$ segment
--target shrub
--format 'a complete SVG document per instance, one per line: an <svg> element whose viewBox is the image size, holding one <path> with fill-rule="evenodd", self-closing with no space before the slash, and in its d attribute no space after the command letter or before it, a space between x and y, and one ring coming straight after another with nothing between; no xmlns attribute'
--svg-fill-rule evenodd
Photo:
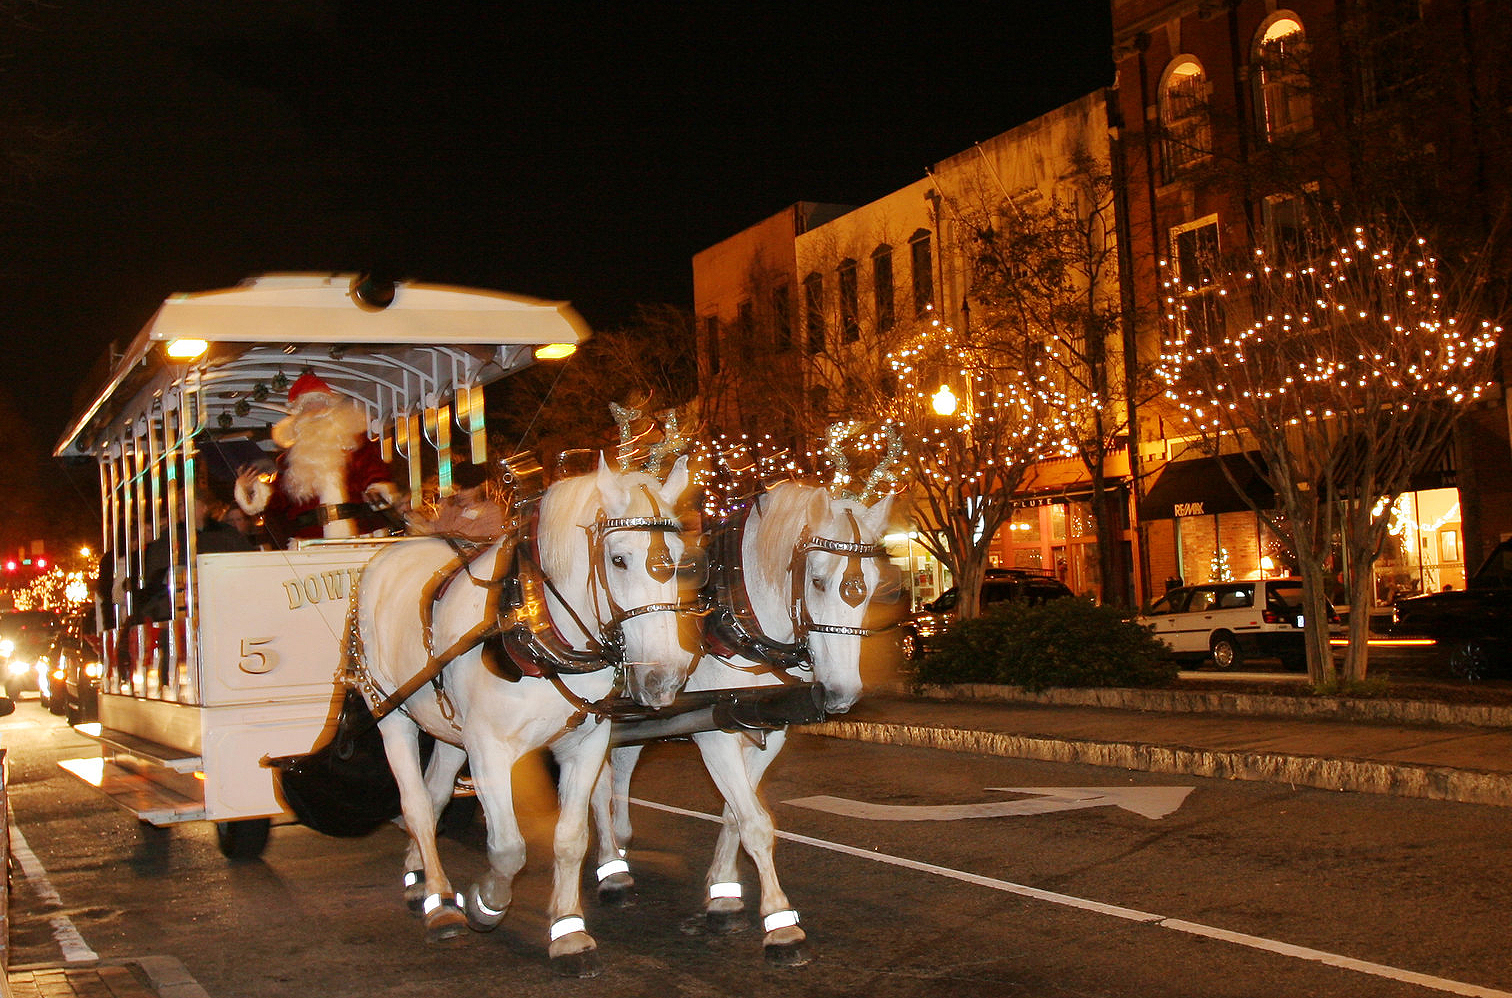
<svg viewBox="0 0 1512 998"><path fill-rule="evenodd" d="M1120 609L1093 605L1082 599L1065 598L1034 605L1009 601L992 605L979 619L957 622L935 641L932 652L918 663L915 678L919 684L983 683L1013 685L1035 690L1051 687L1143 687L1173 684L1178 671L1165 646L1144 627L1126 619Z"/></svg>

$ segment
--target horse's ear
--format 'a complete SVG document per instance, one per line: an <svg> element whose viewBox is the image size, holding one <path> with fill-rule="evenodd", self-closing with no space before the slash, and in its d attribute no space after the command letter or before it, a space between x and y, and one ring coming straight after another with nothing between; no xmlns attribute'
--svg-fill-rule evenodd
<svg viewBox="0 0 1512 998"><path fill-rule="evenodd" d="M600 460L597 472L597 484L601 499L606 508L622 509L628 503L628 493L622 476L613 470L604 455L600 452Z"/></svg>
<svg viewBox="0 0 1512 998"><path fill-rule="evenodd" d="M890 519L895 495L889 494L867 509L863 517L863 523L874 536L881 537L886 534Z"/></svg>
<svg viewBox="0 0 1512 998"><path fill-rule="evenodd" d="M812 530L821 528L829 521L832 499L827 489L817 488L812 490L808 503L807 522Z"/></svg>
<svg viewBox="0 0 1512 998"><path fill-rule="evenodd" d="M675 462L660 490L663 499L668 503L674 505L678 502L686 491L689 483L688 456L684 455Z"/></svg>

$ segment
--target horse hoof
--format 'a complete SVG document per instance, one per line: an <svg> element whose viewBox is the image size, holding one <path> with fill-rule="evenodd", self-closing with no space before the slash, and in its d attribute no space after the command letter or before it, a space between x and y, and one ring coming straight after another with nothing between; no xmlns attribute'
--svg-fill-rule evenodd
<svg viewBox="0 0 1512 998"><path fill-rule="evenodd" d="M764 945L764 955L766 963L771 966L788 968L804 966L811 961L812 957L805 939L786 943L772 943Z"/></svg>
<svg viewBox="0 0 1512 998"><path fill-rule="evenodd" d="M468 921L456 899L433 895L427 899L425 916L426 942L437 943L458 937L466 932Z"/></svg>
<svg viewBox="0 0 1512 998"><path fill-rule="evenodd" d="M473 883L469 888L465 897L464 908L467 926L477 932L490 932L503 920L508 906L496 911L481 901L478 885Z"/></svg>
<svg viewBox="0 0 1512 998"><path fill-rule="evenodd" d="M560 977L582 979L594 978L601 974L603 968L595 947L577 952L551 956L550 961L553 972Z"/></svg>
<svg viewBox="0 0 1512 998"><path fill-rule="evenodd" d="M637 900L637 893L633 878L623 874L616 874L605 879L598 884L597 895L600 903L610 907L625 908L633 906Z"/></svg>
<svg viewBox="0 0 1512 998"><path fill-rule="evenodd" d="M749 920L743 908L732 910L706 910L704 917L706 927L712 934L726 935L745 931L749 926Z"/></svg>

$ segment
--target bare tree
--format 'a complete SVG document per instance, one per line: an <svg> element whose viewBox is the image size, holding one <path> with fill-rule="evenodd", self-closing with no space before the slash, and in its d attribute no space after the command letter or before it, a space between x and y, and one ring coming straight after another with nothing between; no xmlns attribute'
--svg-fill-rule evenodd
<svg viewBox="0 0 1512 998"><path fill-rule="evenodd" d="M1239 447L1275 493L1279 510L1255 510L1296 556L1304 588L1309 675L1318 684L1338 681L1325 622L1325 601L1330 580L1332 539L1338 533L1348 560L1351 618L1342 678L1361 681L1365 675L1374 565L1387 534L1392 506L1413 477L1439 460L1458 414L1487 390L1498 333L1481 258L1438 260L1427 240L1402 223L1381 219L1350 227L1315 210L1293 260L1273 259L1259 252L1226 274L1208 265L1209 284L1168 285L1168 336L1160 373L1207 454Z"/></svg>
<svg viewBox="0 0 1512 998"><path fill-rule="evenodd" d="M644 415L683 405L697 393L693 320L685 310L666 304L638 305L627 324L597 333L564 363L546 362L504 383L510 392L506 405L494 400L489 422L496 427L507 454L536 449L548 468L559 452L579 448L598 448L614 443L616 430L608 408L611 402L640 409Z"/></svg>
<svg viewBox="0 0 1512 998"><path fill-rule="evenodd" d="M1005 359L1023 355L1034 372L1038 392L1070 448L1086 468L1097 532L1102 602L1123 604L1131 588L1131 570L1122 540L1120 494L1109 477L1109 461L1130 442L1137 405L1158 392L1148 368L1131 368L1122 344L1122 305L1119 293L1114 187L1108 171L1083 152L1066 178L1048 197L1037 191L1018 199L981 197L977 191L952 200L963 237L960 251L970 265L972 318Z"/></svg>
<svg viewBox="0 0 1512 998"><path fill-rule="evenodd" d="M875 398L875 415L896 431L904 443L903 462L920 543L951 571L959 591L957 611L963 620L977 616L991 541L1013 514L1015 496L1030 468L1040 459L1063 454L1064 442L1052 412L1029 364L1014 364L1000 342L947 328L932 331L897 349L889 358L894 380L890 391Z"/></svg>

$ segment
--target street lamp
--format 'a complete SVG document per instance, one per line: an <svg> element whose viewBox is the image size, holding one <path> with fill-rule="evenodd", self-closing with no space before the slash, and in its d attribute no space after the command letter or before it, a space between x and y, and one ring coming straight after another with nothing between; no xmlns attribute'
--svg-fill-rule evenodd
<svg viewBox="0 0 1512 998"><path fill-rule="evenodd" d="M932 406L934 411L941 416L951 416L957 411L958 400L955 394L948 385L942 384L932 397Z"/></svg>

